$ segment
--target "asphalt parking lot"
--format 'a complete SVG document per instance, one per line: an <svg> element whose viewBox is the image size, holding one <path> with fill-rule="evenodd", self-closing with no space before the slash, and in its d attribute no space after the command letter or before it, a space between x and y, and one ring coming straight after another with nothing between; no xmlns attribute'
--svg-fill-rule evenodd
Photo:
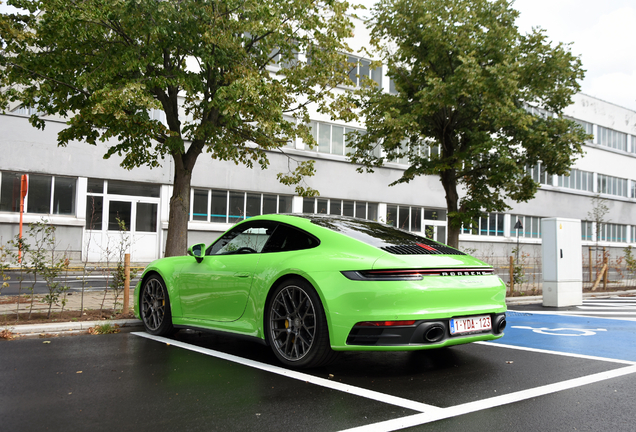
<svg viewBox="0 0 636 432"><path fill-rule="evenodd" d="M336 363L324 368L297 372L280 367L267 347L241 340L191 331L181 331L172 339L157 338L141 333L0 341L0 414L2 430L20 431L43 430L162 430L177 429L191 431L241 430L383 431L396 430L443 431L611 430L632 432L636 427L633 402L636 397L636 321L626 316L607 318L573 316L565 311L549 311L531 307L519 307L509 313L509 322L505 337L494 343L479 343L438 350L403 353L344 353Z"/></svg>

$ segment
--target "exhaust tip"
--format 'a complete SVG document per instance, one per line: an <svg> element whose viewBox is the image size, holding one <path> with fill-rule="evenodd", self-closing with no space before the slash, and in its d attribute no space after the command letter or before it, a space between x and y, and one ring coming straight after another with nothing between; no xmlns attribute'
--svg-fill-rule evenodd
<svg viewBox="0 0 636 432"><path fill-rule="evenodd" d="M432 324L424 333L424 340L430 343L440 342L445 336L445 327L440 324Z"/></svg>
<svg viewBox="0 0 636 432"><path fill-rule="evenodd" d="M496 334L502 333L505 329L507 324L506 317L505 315L500 315L495 318L495 319L493 328Z"/></svg>

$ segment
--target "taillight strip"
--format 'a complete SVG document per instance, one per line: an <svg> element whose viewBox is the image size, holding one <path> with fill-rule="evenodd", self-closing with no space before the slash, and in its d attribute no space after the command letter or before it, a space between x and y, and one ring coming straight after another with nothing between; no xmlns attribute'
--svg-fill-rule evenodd
<svg viewBox="0 0 636 432"><path fill-rule="evenodd" d="M382 281L405 280L422 280L424 276L481 276L494 274L494 269L474 268L446 268L442 269L393 269L373 270L351 271L343 271L342 274L350 280L371 280Z"/></svg>

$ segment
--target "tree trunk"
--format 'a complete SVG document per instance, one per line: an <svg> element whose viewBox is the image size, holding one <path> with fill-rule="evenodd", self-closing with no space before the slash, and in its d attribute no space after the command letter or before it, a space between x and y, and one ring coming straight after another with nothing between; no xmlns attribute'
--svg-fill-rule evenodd
<svg viewBox="0 0 636 432"><path fill-rule="evenodd" d="M458 217L452 215L457 213L459 209L458 203L459 197L457 190L457 182L455 174L455 170L448 170L440 172L440 180L446 193L445 197L446 201L448 214L447 239L447 244L452 247L457 249L459 246L459 236L461 228L461 221Z"/></svg>
<svg viewBox="0 0 636 432"><path fill-rule="evenodd" d="M165 257L176 256L182 256L186 254L188 243L187 235L190 206L190 193L192 174L197 158L202 152L205 141L197 140L191 143L186 153L177 152L172 154L175 167L173 186L173 192L170 202L167 239L166 242Z"/></svg>
<svg viewBox="0 0 636 432"><path fill-rule="evenodd" d="M181 157L178 156L174 158L175 164L175 168L173 188L173 193L170 202L168 228L165 253L165 257L176 256L181 256L186 254L188 243L187 234L190 203L190 193L192 170L186 167Z"/></svg>

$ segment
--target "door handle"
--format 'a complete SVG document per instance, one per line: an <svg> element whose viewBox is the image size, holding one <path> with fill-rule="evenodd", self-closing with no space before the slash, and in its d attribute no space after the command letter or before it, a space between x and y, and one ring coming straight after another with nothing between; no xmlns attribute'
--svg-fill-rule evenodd
<svg viewBox="0 0 636 432"><path fill-rule="evenodd" d="M235 277L244 278L249 277L250 275L250 273L246 272L238 272L234 274Z"/></svg>

